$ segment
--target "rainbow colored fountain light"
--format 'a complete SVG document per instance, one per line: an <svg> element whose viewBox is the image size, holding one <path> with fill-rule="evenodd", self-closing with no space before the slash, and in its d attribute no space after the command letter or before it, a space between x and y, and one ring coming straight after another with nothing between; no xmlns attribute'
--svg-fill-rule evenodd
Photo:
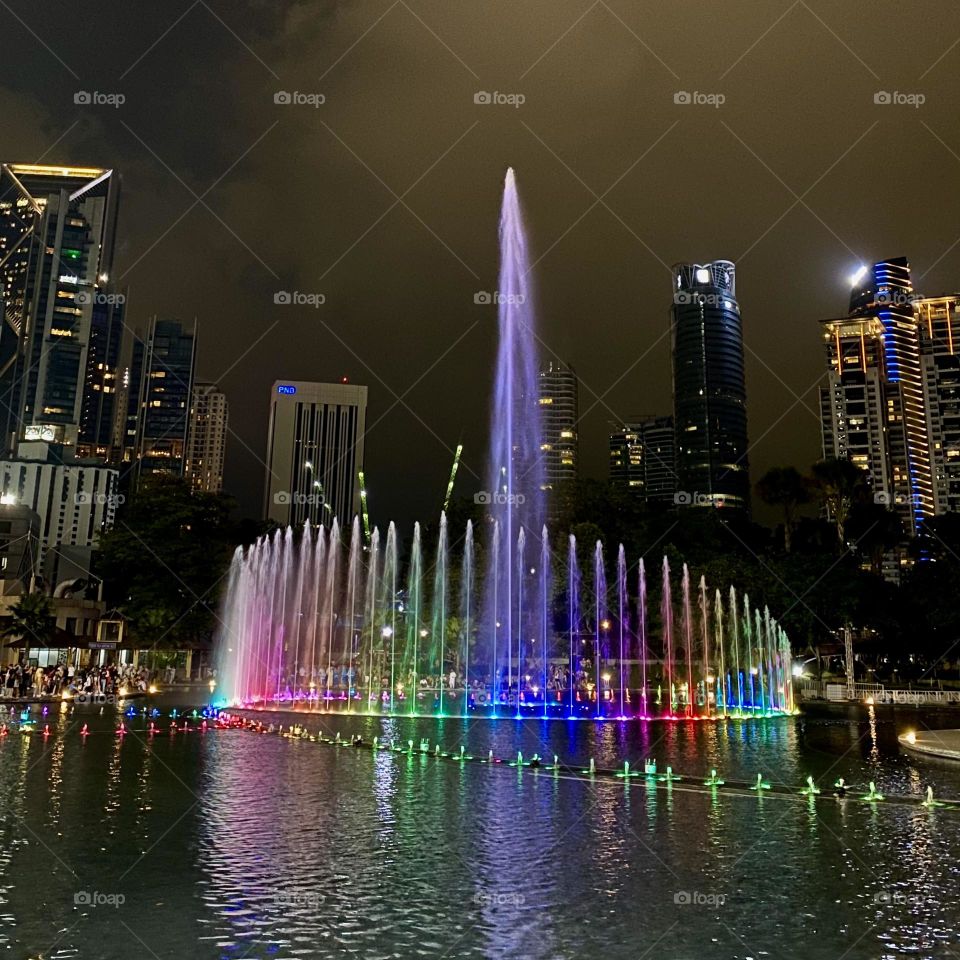
<svg viewBox="0 0 960 960"><path fill-rule="evenodd" d="M218 645L217 695L226 703L275 709L405 716L677 721L768 718L795 713L789 640L767 608L751 604L747 595L712 588L685 565L673 571L666 557L649 578L643 557L631 558L622 545L578 541L574 534L553 540L545 522L542 409L539 401L537 320L529 280L531 265L515 174L506 172L499 228L501 259L496 297L498 344L492 393L490 443L485 485L474 497L484 510L483 523L450 530L444 513L429 529L415 522L407 556L401 556L401 536L394 524L368 531L357 515L349 525L287 527L236 551L230 571ZM292 493L306 493L314 481L311 475L293 479Z"/></svg>

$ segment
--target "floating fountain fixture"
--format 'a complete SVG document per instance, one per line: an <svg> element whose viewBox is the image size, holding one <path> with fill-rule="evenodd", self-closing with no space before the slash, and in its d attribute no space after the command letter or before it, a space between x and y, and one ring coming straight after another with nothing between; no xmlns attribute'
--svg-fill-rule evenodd
<svg viewBox="0 0 960 960"><path fill-rule="evenodd" d="M718 787L724 785L725 781L719 777L715 768L712 768L709 777L704 780L704 785L712 787Z"/></svg>
<svg viewBox="0 0 960 960"><path fill-rule="evenodd" d="M759 793L763 791L771 789L771 784L768 782L763 780L762 776L759 772L757 775L756 782L749 788Z"/></svg>
<svg viewBox="0 0 960 960"><path fill-rule="evenodd" d="M807 795L812 797L820 794L821 793L820 789L816 787L813 777L810 774L807 778L805 787L800 791L801 795Z"/></svg>
<svg viewBox="0 0 960 960"><path fill-rule="evenodd" d="M860 799L865 802L877 802L882 801L885 799L884 795L877 790L875 783L876 782L870 781L868 787L868 792L861 797Z"/></svg>
<svg viewBox="0 0 960 960"><path fill-rule="evenodd" d="M944 802L936 801L934 798L934 792L932 786L928 784L925 794L925 799L921 804L926 808L932 808L945 806Z"/></svg>

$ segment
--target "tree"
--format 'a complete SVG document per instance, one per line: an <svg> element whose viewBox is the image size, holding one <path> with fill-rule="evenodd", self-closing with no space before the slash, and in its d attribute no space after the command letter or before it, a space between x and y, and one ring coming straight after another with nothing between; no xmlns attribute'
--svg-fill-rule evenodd
<svg viewBox="0 0 960 960"><path fill-rule="evenodd" d="M787 554L791 552L792 536L797 520L797 509L810 501L810 481L806 478L794 467L772 467L756 484L756 491L761 500L771 506L778 506L782 508L784 521L784 549Z"/></svg>
<svg viewBox="0 0 960 960"><path fill-rule="evenodd" d="M161 475L144 478L135 495L118 516L113 528L100 539L96 568L104 578L110 604L120 607L128 618L133 636L146 645L181 647L210 639L216 626L218 605L238 532L229 519L231 500L222 494L192 493L186 483L172 476Z"/></svg>
<svg viewBox="0 0 960 960"><path fill-rule="evenodd" d="M3 637L21 640L25 640L28 647L45 647L53 637L56 629L50 598L40 593L23 594L14 606L9 609L10 622L2 631Z"/></svg>
<svg viewBox="0 0 960 960"><path fill-rule="evenodd" d="M845 527L852 505L865 494L867 487L867 473L846 459L830 458L814 464L812 469L815 486L834 523L841 548L846 544Z"/></svg>

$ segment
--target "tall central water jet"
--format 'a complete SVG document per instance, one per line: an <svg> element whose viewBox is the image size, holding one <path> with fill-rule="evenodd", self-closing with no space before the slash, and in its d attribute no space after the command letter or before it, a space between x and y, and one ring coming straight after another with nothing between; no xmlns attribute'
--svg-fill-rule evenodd
<svg viewBox="0 0 960 960"><path fill-rule="evenodd" d="M579 545L572 531L552 559L544 515L544 479L535 328L526 244L513 171L507 171L500 224L501 260L497 295L499 338L491 417L490 449L483 527L449 528L443 513L436 528L415 523L406 556L401 555L397 528L390 522L382 547L378 528L363 538L358 517L348 524L276 530L234 553L218 642L218 688L227 701L288 709L378 713L395 716L437 715L596 718L742 718L794 712L789 640L762 602L754 606L731 587L726 605L719 589L711 605L705 578L693 579L686 563L675 591L667 558L663 559L661 589L647 574L643 557L636 558L637 580L623 544L616 552L598 540Z"/></svg>
<svg viewBox="0 0 960 960"><path fill-rule="evenodd" d="M489 525L499 527L500 550L490 551L486 580L486 628L488 636L495 701L511 700L511 683L524 674L525 637L535 636L526 620L541 609L540 579L523 565L513 562L522 530L528 556L539 556L541 543L531 550L531 542L540 540L544 517L542 434L537 385L538 366L527 246L513 168L506 173L499 230L501 254L497 293L499 343L494 382L486 498Z"/></svg>

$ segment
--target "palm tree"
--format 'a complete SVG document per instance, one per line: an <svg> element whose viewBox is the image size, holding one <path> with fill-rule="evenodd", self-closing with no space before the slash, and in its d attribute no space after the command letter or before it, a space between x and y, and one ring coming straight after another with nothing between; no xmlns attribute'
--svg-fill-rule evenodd
<svg viewBox="0 0 960 960"><path fill-rule="evenodd" d="M43 593L30 593L22 595L14 606L9 609L8 614L10 621L0 632L5 638L23 639L26 643L26 648L47 646L54 635L56 628L50 598Z"/></svg>
<svg viewBox="0 0 960 960"><path fill-rule="evenodd" d="M761 500L771 506L778 506L782 508L784 521L784 546L786 554L791 551L792 534L796 524L798 507L810 501L810 481L791 465L787 467L773 467L764 474L756 484L756 491Z"/></svg>
<svg viewBox="0 0 960 960"><path fill-rule="evenodd" d="M829 458L814 464L812 468L814 483L819 492L820 497L836 527L839 542L842 548L846 543L845 526L852 506L857 500L862 498L867 489L867 473L847 459Z"/></svg>

